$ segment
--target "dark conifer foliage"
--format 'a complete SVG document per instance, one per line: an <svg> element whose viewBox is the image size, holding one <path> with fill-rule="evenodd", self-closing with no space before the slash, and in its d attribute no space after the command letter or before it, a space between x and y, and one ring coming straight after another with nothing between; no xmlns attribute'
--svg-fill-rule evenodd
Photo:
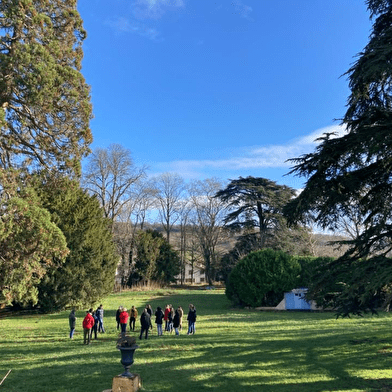
<svg viewBox="0 0 392 392"><path fill-rule="evenodd" d="M148 284L153 281L162 284L168 284L176 281L175 277L180 273L180 259L178 254L163 236L160 232L148 229L149 230L139 232L136 238L136 254L134 270L130 276L129 283L131 286L135 284Z"/></svg>
<svg viewBox="0 0 392 392"><path fill-rule="evenodd" d="M295 165L290 172L307 178L306 186L302 193L286 207L285 214L291 223L305 220L309 214L324 228L335 228L341 216L348 216L353 206L364 229L356 238L346 241L350 248L339 260L331 262L325 270L321 270L311 294L317 299L331 288L334 290L333 305L340 315L359 314L364 311L373 310L384 301L387 306L392 298L390 294L392 270L390 259L386 257L392 249L392 2L385 0L367 0L366 4L374 22L369 42L347 73L351 93L348 99L347 110L342 122L348 131L342 136L325 134L314 152L292 160Z"/></svg>
<svg viewBox="0 0 392 392"><path fill-rule="evenodd" d="M392 85L392 3L388 1L367 1L371 16L376 17L368 44L358 56L357 60L347 73L351 94L348 99L347 111L341 123L347 128L347 133L341 137L334 137L330 134L325 134L315 152L293 159L294 166L291 173L307 177L306 188L286 209L286 215L291 223L305 218L308 213L314 214L317 222L324 228L334 228L340 216L345 215L353 204L357 206L364 225L367 229L353 241L349 254L358 257L366 257L373 252L387 254L392 248Z"/></svg>
<svg viewBox="0 0 392 392"><path fill-rule="evenodd" d="M259 249L263 248L267 240L282 224L282 209L295 194L294 189L284 185L279 185L274 181L263 178L257 178L250 176L245 178L241 177L230 182L226 188L217 192L216 197L227 203L230 211L227 215L224 220L226 227L235 231L254 229L258 230L259 242Z"/></svg>
<svg viewBox="0 0 392 392"><path fill-rule="evenodd" d="M69 305L91 306L113 290L116 267L120 257L116 254L115 247L110 229L109 221L104 217L104 213L96 197L88 195L86 191L81 190L77 183L66 180L58 180L53 183L47 183L39 192L44 206L52 215L53 220L62 231L66 238L68 248L70 252L64 264L57 266L49 271L39 286L39 303L44 310L50 310L61 309Z"/></svg>
<svg viewBox="0 0 392 392"><path fill-rule="evenodd" d="M90 90L80 72L83 54L81 46L86 34L82 26L82 21L76 9L76 0L1 0L0 6L0 164L3 168L14 167L52 167L69 174L80 173L80 160L88 151L88 147L92 140L89 124L92 111L90 100Z"/></svg>

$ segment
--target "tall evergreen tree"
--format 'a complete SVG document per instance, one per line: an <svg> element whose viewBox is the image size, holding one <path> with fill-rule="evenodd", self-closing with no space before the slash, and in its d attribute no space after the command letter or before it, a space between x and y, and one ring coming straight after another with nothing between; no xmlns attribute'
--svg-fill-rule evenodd
<svg viewBox="0 0 392 392"><path fill-rule="evenodd" d="M329 133L323 136L315 152L292 160L295 165L290 173L307 177L305 189L286 209L286 215L291 223L306 218L307 213L314 215L318 224L325 228L335 228L341 216L347 214L352 205L357 207L359 222L365 229L355 238L349 241L350 249L339 262L347 262L347 267L353 265L351 261L363 258L363 262L355 264L357 268L366 268L369 256L376 254L387 255L392 249L392 46L392 0L366 0L371 17L375 19L368 44L358 56L357 60L347 72L351 93L348 100L347 110L342 122L347 129L346 135L334 138ZM380 287L375 287L374 280L368 278L369 284L364 286L369 293L377 291ZM369 302L365 300L357 306L366 308ZM358 300L352 295L352 301Z"/></svg>
<svg viewBox="0 0 392 392"><path fill-rule="evenodd" d="M0 259L0 303L26 305L35 305L38 300L38 291L37 286L50 268L54 268L53 259L57 257L57 264L61 265L68 252L64 235L58 227L52 222L49 212L43 208L33 188L26 186L20 180L19 173L11 170L7 171L0 169Z"/></svg>
<svg viewBox="0 0 392 392"><path fill-rule="evenodd" d="M225 226L230 229L237 231L242 230L249 232L250 229L257 229L259 240L258 248L260 249L264 247L267 240L278 228L282 226L282 212L283 208L291 198L295 196L295 191L290 187L283 185L278 185L273 181L266 179L249 176L245 178L241 177L230 182L225 189L220 190L216 193L216 197L220 198L223 202L227 203L230 211L224 219Z"/></svg>
<svg viewBox="0 0 392 392"><path fill-rule="evenodd" d="M89 88L80 72L83 53L81 46L86 34L82 26L82 21L76 8L76 0L1 0L0 6L0 167L54 167L58 170L68 173L80 173L80 160L88 151L88 147L92 140L89 124L92 111Z"/></svg>
<svg viewBox="0 0 392 392"><path fill-rule="evenodd" d="M175 276L180 273L180 261L178 253L177 253L163 236L162 234L157 231L148 229L149 230L139 232L136 238L136 255L134 269L133 273L130 278L131 284L140 282L149 284L151 282L157 282L161 284L167 284L175 281Z"/></svg>
<svg viewBox="0 0 392 392"><path fill-rule="evenodd" d="M39 191L44 207L50 211L53 220L65 235L70 252L64 264L50 271L44 278L39 286L39 304L46 310L61 309L68 305L74 305L89 306L111 292L114 286L115 273L119 258L116 253L109 222L104 216L104 212L95 196L91 196L81 189L76 182L62 179L58 179L43 185Z"/></svg>
<svg viewBox="0 0 392 392"><path fill-rule="evenodd" d="M338 138L332 138L330 134L325 134L315 152L292 160L295 164L291 173L307 177L306 188L288 207L286 212L291 222L300 219L310 212L316 214L317 221L323 228L334 228L339 218L352 205L357 205L366 229L352 243L354 247L351 252L359 257L366 257L373 251L389 252L392 248L392 131L392 44L392 1L368 0L367 5L372 16L376 18L369 42L354 65L347 72L351 94L348 100L348 108L342 123L347 127L347 134Z"/></svg>

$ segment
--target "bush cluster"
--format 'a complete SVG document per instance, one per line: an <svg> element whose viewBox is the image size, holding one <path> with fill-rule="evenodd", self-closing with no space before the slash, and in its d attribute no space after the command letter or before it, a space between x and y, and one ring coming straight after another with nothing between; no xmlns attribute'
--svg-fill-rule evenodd
<svg viewBox="0 0 392 392"><path fill-rule="evenodd" d="M275 251L271 249L265 249L252 252L239 261L230 274L226 286L226 296L234 303L243 306L249 306L253 307L262 306L277 306L284 296L284 293L298 287L311 287L312 285L314 274L333 259L321 257L292 256L282 251Z"/></svg>

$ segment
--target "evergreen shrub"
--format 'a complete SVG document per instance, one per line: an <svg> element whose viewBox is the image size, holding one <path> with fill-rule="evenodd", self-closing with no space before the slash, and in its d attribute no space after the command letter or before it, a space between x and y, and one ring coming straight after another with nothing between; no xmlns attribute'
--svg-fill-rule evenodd
<svg viewBox="0 0 392 392"><path fill-rule="evenodd" d="M276 306L283 298L284 292L295 288L300 270L300 265L295 258L281 251L274 251L270 249L265 249L250 253L241 260L239 262L230 273L226 288L226 294L229 299L238 305L255 307L260 306Z"/></svg>

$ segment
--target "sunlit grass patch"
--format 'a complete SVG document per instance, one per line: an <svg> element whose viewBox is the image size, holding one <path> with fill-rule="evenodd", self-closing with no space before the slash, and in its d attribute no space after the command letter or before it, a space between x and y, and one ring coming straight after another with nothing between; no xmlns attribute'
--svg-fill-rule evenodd
<svg viewBox="0 0 392 392"><path fill-rule="evenodd" d="M11 373L1 388L1 392L98 392L111 388L112 378L122 372L119 352L115 347L118 334L116 327L115 312L120 304L129 308L134 305L140 310L149 302L153 308L171 303L175 306L182 305L185 311L189 303L195 303L198 314L195 335L186 336L186 319L180 336L166 334L162 337L156 337L156 324L148 340L137 340L138 345L131 371L141 375L144 392L210 391L214 389L226 392L260 392L328 392L333 391L356 392L381 392L392 391L392 374L390 370L392 347L391 316L382 313L379 317L369 317L336 320L333 313L289 312L263 312L245 309L232 309L222 290L209 291L181 290L157 290L150 292L125 292L113 295L104 300L106 334L100 334L89 347L82 344L83 336L81 325L85 310L77 311L77 328L74 341L68 338L68 311L49 315L34 315L27 317L12 317L0 320L0 380L10 368ZM138 338L139 330L129 334Z"/></svg>

